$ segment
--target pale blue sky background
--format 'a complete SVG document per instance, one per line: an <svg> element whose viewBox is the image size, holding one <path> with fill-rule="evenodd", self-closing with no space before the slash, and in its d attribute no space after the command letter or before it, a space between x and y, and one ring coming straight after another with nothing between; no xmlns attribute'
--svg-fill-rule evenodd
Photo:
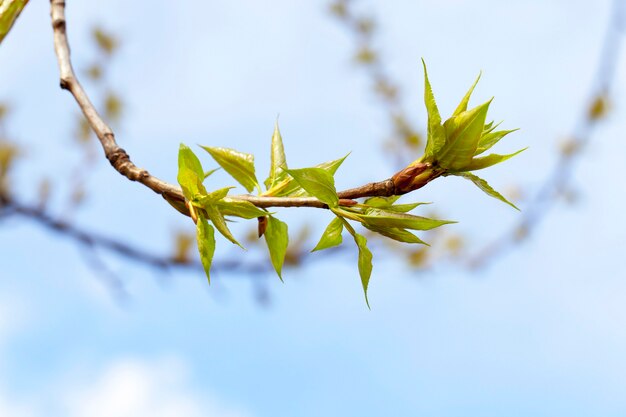
<svg viewBox="0 0 626 417"><path fill-rule="evenodd" d="M624 62L621 58L610 121L599 130L574 175L580 204L555 210L527 244L474 275L442 263L426 275L410 271L396 259L377 257L369 293L373 311L366 310L353 258L321 259L302 269L286 271L284 285L274 276L266 277L273 304L264 309L255 302L251 280L223 275L209 289L203 276L180 273L167 277L104 254L114 270L125 279L133 302L121 309L85 264L73 243L24 222L5 222L0 229L0 416L417 416L623 416L626 412L626 284L623 263L626 229L622 218L626 185L620 172L626 161L624 140ZM257 172L266 172L270 134L278 112L291 167L306 166L353 152L337 176L340 189L391 175L394 168L381 152L380 141L388 131L385 116L367 88L368 80L348 62L353 47L349 35L327 15L325 1L90 2L72 0L68 2L69 34L77 68L84 68L94 55L88 32L95 23L122 34L124 43L113 69L113 82L123 92L128 112L117 139L137 163L162 178L175 181L178 142L229 146L257 155ZM421 56L427 60L435 93L443 114L450 112L481 69L484 75L476 92L475 103L496 95L490 114L507 128L523 128L497 147L503 153L531 146L524 154L482 175L501 190L516 183L532 191L551 170L559 140L567 136L587 97L609 12L609 1L365 1L357 2L377 17L381 26L379 41L391 72L404 84L406 105L423 122ZM59 188L71 171L71 132L75 103L60 89L52 44L47 1L31 2L0 49L0 95L13 103L11 134L24 144L29 156L15 173L25 197L34 195L33 180L54 173ZM157 251L169 251L172 231L188 222L151 192L120 177L102 160L90 181L90 199L76 219L84 227L120 236ZM444 179L420 191L416 199L431 201L479 246L515 223L519 214L460 180ZM285 211L283 217L298 225L307 216L320 228L328 218L326 213ZM230 253L226 242L221 241L219 256Z"/></svg>

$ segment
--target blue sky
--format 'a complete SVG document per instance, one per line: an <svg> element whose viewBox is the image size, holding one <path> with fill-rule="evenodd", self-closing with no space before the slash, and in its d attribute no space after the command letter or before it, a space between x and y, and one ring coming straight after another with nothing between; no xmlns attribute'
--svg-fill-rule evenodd
<svg viewBox="0 0 626 417"><path fill-rule="evenodd" d="M124 308L116 304L72 243L25 222L4 222L0 231L0 416L225 416L240 417L345 415L442 416L623 416L626 412L626 333L626 290L622 260L626 229L621 219L626 186L618 171L626 162L623 140L624 59L620 60L611 117L599 130L573 175L580 202L554 210L530 241L476 274L442 263L426 274L409 270L394 257L376 256L370 291L371 312L364 305L354 258L322 258L301 269L286 271L284 285L274 275L265 278L272 304L264 308L255 301L253 279L222 275L208 288L203 277L185 272L166 276L103 254L124 281L133 300ZM120 33L124 41L111 78L124 95L127 113L117 138L138 165L169 181L175 181L178 143L228 146L257 155L257 171L267 171L269 140L277 113L291 167L307 166L352 152L337 176L338 186L344 188L389 176L395 169L380 149L387 130L386 118L367 87L367 79L350 63L351 39L326 13L327 2L264 1L200 2L115 2L67 2L69 34L77 69L84 68L94 55L88 32L95 23ZM405 105L419 122L424 120L420 58L425 57L442 114L449 114L480 70L484 72L473 103L496 97L489 114L509 128L523 128L498 146L501 153L531 146L525 153L482 174L499 190L517 184L532 193L553 167L559 142L567 137L588 96L609 10L609 2L559 1L362 1L358 4L379 18L379 42L390 70L403 84ZM14 174L25 198L34 195L33 181L51 174L60 193L71 171L71 134L75 103L59 87L46 2L31 2L0 49L0 95L13 104L10 133L26 146L27 157ZM189 224L149 191L120 177L102 160L90 178L90 199L75 220L86 228L120 236L163 253L170 249L172 232ZM445 178L419 191L418 200L434 201L436 210L461 223L450 227L469 235L477 248L514 224L519 214L460 180ZM282 216L296 226L308 221L321 230L328 214L286 210ZM221 241L218 256L232 254L226 242Z"/></svg>

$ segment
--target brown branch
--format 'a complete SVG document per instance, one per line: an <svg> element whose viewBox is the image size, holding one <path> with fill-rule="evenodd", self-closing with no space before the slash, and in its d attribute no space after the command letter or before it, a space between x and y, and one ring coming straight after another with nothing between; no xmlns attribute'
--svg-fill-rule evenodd
<svg viewBox="0 0 626 417"><path fill-rule="evenodd" d="M72 67L65 14L65 0L50 0L55 53L57 57L60 73L60 87L70 92L79 106L84 116L101 143L105 156L117 171L130 180L139 182L170 201L184 203L185 199L180 188L175 185L168 183L150 174L147 170L137 167L130 159L129 155L117 144L114 133L95 108L79 81ZM352 205L356 203L352 199L373 196L388 196L406 193L425 185L427 181L419 186L413 186L409 189L396 186L395 179L399 173L392 178L339 192L340 203L344 205ZM244 195L236 195L229 198L248 201L259 207L304 207L327 208L325 204L312 197L293 198L289 197L272 197Z"/></svg>

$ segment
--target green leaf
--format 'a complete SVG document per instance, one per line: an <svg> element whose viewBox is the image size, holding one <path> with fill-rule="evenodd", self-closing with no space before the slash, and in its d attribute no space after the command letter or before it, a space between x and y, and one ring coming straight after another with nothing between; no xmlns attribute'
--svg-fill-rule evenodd
<svg viewBox="0 0 626 417"><path fill-rule="evenodd" d="M215 168L204 173L204 179L208 178L210 176L221 168L217 167L219 168Z"/></svg>
<svg viewBox="0 0 626 417"><path fill-rule="evenodd" d="M442 167L451 170L462 170L470 162L474 155L481 137L486 117L491 100L470 110L462 113L457 116L453 116L444 123L444 127L446 136L446 145L442 150L438 157L438 161Z"/></svg>
<svg viewBox="0 0 626 417"><path fill-rule="evenodd" d="M367 247L367 239L363 236L357 233L354 229L348 222L348 221L342 218L341 220L354 239L359 251L358 258L358 266L359 272L367 306L371 309L370 307L367 293L372 270L372 254Z"/></svg>
<svg viewBox="0 0 626 417"><path fill-rule="evenodd" d="M446 138L444 130L441 124L441 117L439 113L427 72L425 61L422 59L424 69L425 85L424 99L428 115L427 143L424 155L424 159L436 156L444 146L446 143Z"/></svg>
<svg viewBox="0 0 626 417"><path fill-rule="evenodd" d="M177 179L182 189L184 195L187 200L191 200L199 194L206 194L207 192L202 183L204 176L204 172L200 161L190 148L181 143L180 145L178 157L178 174Z"/></svg>
<svg viewBox="0 0 626 417"><path fill-rule="evenodd" d="M288 228L287 224L270 215L268 218L267 226L264 235L270 255L271 262L282 282L282 268L287 250L288 244Z"/></svg>
<svg viewBox="0 0 626 417"><path fill-rule="evenodd" d="M278 183L286 177L285 172L287 166L283 143L279 128L278 121L276 121L275 127L271 142L271 159L270 172L268 177L264 183L268 190Z"/></svg>
<svg viewBox="0 0 626 417"><path fill-rule="evenodd" d="M239 152L228 148L212 147L200 146L210 154L217 163L237 181L250 193L256 187L260 189L255 173L254 160L253 155Z"/></svg>
<svg viewBox="0 0 626 417"><path fill-rule="evenodd" d="M208 280L210 285L210 270L213 257L214 256L215 246L214 230L202 213L198 212L197 233L197 243L201 261Z"/></svg>
<svg viewBox="0 0 626 417"><path fill-rule="evenodd" d="M338 207L338 198L334 183L334 179L331 173L321 168L305 168L301 169L287 170L288 174L293 177L296 182L308 193L326 204L330 207Z"/></svg>
<svg viewBox="0 0 626 417"><path fill-rule="evenodd" d="M364 200L363 204L371 207L380 208L387 208L391 206L401 197L399 194L395 196L385 197L371 197Z"/></svg>
<svg viewBox="0 0 626 417"><path fill-rule="evenodd" d="M463 112L467 111L467 107L471 96L477 84L481 77L482 73L479 73L479 74L475 81L461 101L459 105L457 107L453 114L453 116L457 116Z"/></svg>
<svg viewBox="0 0 626 417"><path fill-rule="evenodd" d="M466 171L470 171L483 169L489 167L507 160L513 157L527 149L528 148L524 148L514 153L505 155L493 154L488 155L484 157L476 158L472 159L470 163L463 169Z"/></svg>
<svg viewBox="0 0 626 417"><path fill-rule="evenodd" d="M457 223L453 221L439 220L402 213L398 213L380 209L368 209L365 214L359 216L365 225L381 228L400 228L416 230L429 230L447 224Z"/></svg>
<svg viewBox="0 0 626 417"><path fill-rule="evenodd" d="M399 228L379 227L374 226L365 224L364 226L370 230L374 232L378 233L384 236L400 242L414 244L423 244L429 246L428 244L420 239L412 233L404 229Z"/></svg>
<svg viewBox="0 0 626 417"><path fill-rule="evenodd" d="M340 217L335 217L330 223L325 230L319 242L312 251L312 252L329 248L337 246L342 243L342 239L343 223Z"/></svg>
<svg viewBox="0 0 626 417"><path fill-rule="evenodd" d="M215 204L216 206L224 216L233 216L248 219L256 218L268 215L268 213L247 201L225 198Z"/></svg>
<svg viewBox="0 0 626 417"><path fill-rule="evenodd" d="M310 195L291 177L288 176L269 190L265 195L298 197ZM349 154L348 154L343 157L335 160L322 163L315 166L314 168L319 168L328 172L333 176Z"/></svg>
<svg viewBox="0 0 626 417"><path fill-rule="evenodd" d="M193 202L202 207L206 207L210 205L213 205L224 198L233 187L225 187L212 192L205 195L197 196L199 197L194 198Z"/></svg>
<svg viewBox="0 0 626 417"><path fill-rule="evenodd" d="M5 37L11 29L16 19L17 19L21 12L28 2L28 0L0 0L0 42L2 42Z"/></svg>
<svg viewBox="0 0 626 417"><path fill-rule="evenodd" d="M514 129L510 130L506 130L493 132L489 131L488 133L483 132L476 151L475 156L481 154L492 147L504 137L510 133L511 133L516 131L520 129Z"/></svg>
<svg viewBox="0 0 626 417"><path fill-rule="evenodd" d="M242 245L235 239L228 227L224 218L223 214L219 211L215 205L209 205L204 207L204 209L208 216L211 221L222 235L234 244L239 246L244 249Z"/></svg>
<svg viewBox="0 0 626 417"><path fill-rule="evenodd" d="M488 195L501 201L509 205L519 211L519 208L517 207L498 192L491 187L484 179L482 179L475 175L468 172L461 172L452 174L458 176L465 178L471 181L480 189Z"/></svg>

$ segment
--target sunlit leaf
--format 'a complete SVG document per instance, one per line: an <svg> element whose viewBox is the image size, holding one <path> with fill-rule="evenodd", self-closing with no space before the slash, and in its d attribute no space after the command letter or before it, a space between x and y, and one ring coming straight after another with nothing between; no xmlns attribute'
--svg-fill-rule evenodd
<svg viewBox="0 0 626 417"><path fill-rule="evenodd" d="M224 218L223 214L219 211L215 205L209 205L204 207L204 211L205 210L209 218L214 225L221 234L232 243L237 245L243 248L243 247L234 237L228 227Z"/></svg>
<svg viewBox="0 0 626 417"><path fill-rule="evenodd" d="M189 201L199 194L206 194L207 192L202 183L204 176L204 172L200 161L190 148L183 144L180 144L178 159L178 174L177 179L182 189L184 195Z"/></svg>
<svg viewBox="0 0 626 417"><path fill-rule="evenodd" d="M444 124L446 139L446 145L441 151L437 158L440 165L446 169L455 170L462 170L464 166L468 164L475 154L483 129L486 117L491 100L470 110L448 119Z"/></svg>
<svg viewBox="0 0 626 417"><path fill-rule="evenodd" d="M338 198L334 183L334 179L331 173L321 168L304 168L300 169L295 169L287 171L290 176L294 178L297 183L308 193L326 204L330 207L334 207L338 206Z"/></svg>
<svg viewBox="0 0 626 417"><path fill-rule="evenodd" d="M394 204L401 196L397 195L398 196L382 197L371 197L364 200L363 204L371 207L380 208L387 208Z"/></svg>
<svg viewBox="0 0 626 417"><path fill-rule="evenodd" d="M282 268L287 250L288 244L288 228L287 224L272 216L268 216L267 226L264 235L270 255L271 262L282 282Z"/></svg>
<svg viewBox="0 0 626 417"><path fill-rule="evenodd" d="M208 280L210 285L210 270L215 249L215 245L214 230L212 226L208 224L207 220L202 213L198 213L197 232L197 243L201 261Z"/></svg>
<svg viewBox="0 0 626 417"><path fill-rule="evenodd" d="M264 183L268 190L278 183L286 177L285 171L287 168L286 158L282 139L277 120L272 137L271 144L271 159L270 172L268 177Z"/></svg>
<svg viewBox="0 0 626 417"><path fill-rule="evenodd" d="M473 174L466 172L462 172L453 174L467 179L471 181L480 189L488 195L501 201L509 205L517 210L520 210L514 204L510 202L503 196L498 192L491 187L486 181Z"/></svg>
<svg viewBox="0 0 626 417"><path fill-rule="evenodd" d="M428 120L427 141L424 158L429 158L438 154L444 146L446 142L445 132L441 124L441 117L439 113L427 72L425 61L422 59L424 69L425 85L424 99L428 115Z"/></svg>
<svg viewBox="0 0 626 417"><path fill-rule="evenodd" d="M330 223L325 230L319 242L312 251L312 252L329 248L337 246L341 244L342 240L343 222L341 218L335 217Z"/></svg>
<svg viewBox="0 0 626 417"><path fill-rule="evenodd" d="M237 181L250 193L255 187L259 187L255 174L254 159L253 155L239 152L228 148L202 146L213 158L217 163Z"/></svg>
<svg viewBox="0 0 626 417"><path fill-rule="evenodd" d="M484 157L476 158L472 159L470 163L465 166L464 170L469 171L478 170L486 168L502 162L507 160L513 157L527 149L528 148L524 148L514 153L505 155L493 154L488 155Z"/></svg>
<svg viewBox="0 0 626 417"><path fill-rule="evenodd" d="M416 230L429 230L447 224L451 224L456 222L451 221L432 219L424 217L378 209L367 209L366 214L358 216L362 219L364 224L380 228L388 227L395 228L400 228Z"/></svg>
<svg viewBox="0 0 626 417"><path fill-rule="evenodd" d="M5 37L11 29L16 19L17 19L21 12L28 2L28 0L0 0L0 42L2 42Z"/></svg>
<svg viewBox="0 0 626 417"><path fill-rule="evenodd" d="M428 244L423 241L416 236L412 233L404 229L398 228L382 227L378 227L370 225L365 224L364 226L370 230L374 232L378 233L384 236L400 242L414 244L423 244L428 246Z"/></svg>
<svg viewBox="0 0 626 417"><path fill-rule="evenodd" d="M477 151L476 149L475 155L481 154L499 142L502 138L510 133L511 133L516 131L520 129L514 129L510 130L506 130L485 133L484 131L478 144Z"/></svg>
<svg viewBox="0 0 626 417"><path fill-rule="evenodd" d="M459 105L457 107L452 116L456 116L467 110L467 107L472 94L477 84L480 79L482 74L480 72L479 74L475 81L461 101Z"/></svg>
<svg viewBox="0 0 626 417"><path fill-rule="evenodd" d="M225 187L207 194L199 196L193 199L194 204L204 207L215 204L217 202L223 199L233 187Z"/></svg>
<svg viewBox="0 0 626 417"><path fill-rule="evenodd" d="M288 176L273 187L266 195L279 196L287 196L296 197L309 196L310 194L299 185L293 178ZM349 154L341 158L316 165L314 168L320 168L328 172L333 176Z"/></svg>
<svg viewBox="0 0 626 417"><path fill-rule="evenodd" d="M223 215L239 217L246 219L250 219L264 216L268 214L267 212L259 208L247 201L231 199L226 197L216 203L216 206Z"/></svg>
<svg viewBox="0 0 626 417"><path fill-rule="evenodd" d="M372 254L367 246L367 239L363 236L357 233L351 225L345 219L341 219L347 229L353 237L358 248L359 253L358 256L358 267L365 298L368 309L370 307L367 293L372 270Z"/></svg>

